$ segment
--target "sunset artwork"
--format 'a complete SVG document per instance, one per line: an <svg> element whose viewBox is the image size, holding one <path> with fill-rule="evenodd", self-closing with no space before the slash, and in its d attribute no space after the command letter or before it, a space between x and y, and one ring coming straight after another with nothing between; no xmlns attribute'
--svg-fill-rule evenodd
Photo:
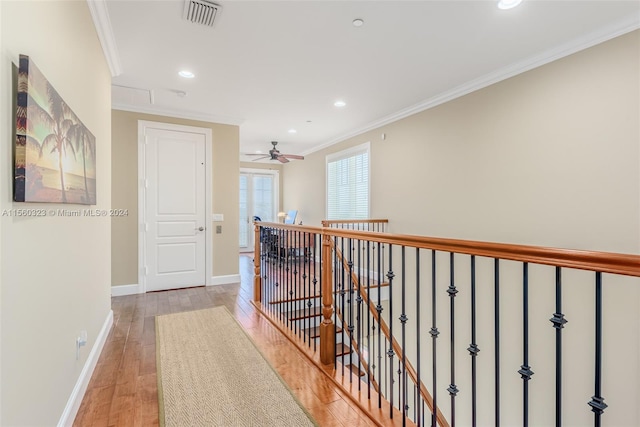
<svg viewBox="0 0 640 427"><path fill-rule="evenodd" d="M94 136L78 118L27 55L20 55L18 73L14 183L14 200L18 202L38 202L84 204L91 205L96 204L96 141Z"/></svg>

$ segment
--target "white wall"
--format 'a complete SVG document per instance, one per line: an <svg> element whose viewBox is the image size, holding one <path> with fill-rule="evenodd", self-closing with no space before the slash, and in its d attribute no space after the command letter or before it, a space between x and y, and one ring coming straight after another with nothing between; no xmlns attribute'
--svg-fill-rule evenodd
<svg viewBox="0 0 640 427"><path fill-rule="evenodd" d="M1 425L51 426L58 423L90 351L110 312L110 218L62 218L50 216L42 218L21 218L2 216L0 220L0 245L2 268L0 275L1 369ZM12 203L12 172L13 114L12 110L14 86L12 71L20 54L29 55L67 103L96 137L97 157L97 189L98 205L91 208L108 209L111 203L111 148L110 75L85 1L1 1L1 23L0 80L2 137L0 141L0 201L1 209L46 207L54 208L63 206ZM81 350L80 360L76 360L75 340L81 330L88 330L88 345ZM70 209L78 209L79 205L64 205Z"/></svg>
<svg viewBox="0 0 640 427"><path fill-rule="evenodd" d="M391 232L455 238L640 254L640 30L625 35L415 115L358 136L308 156L303 162L291 162L283 167L284 205L297 207L308 225L318 225L325 214L325 155L365 142L371 141L371 218L389 218ZM603 425L618 426L640 426L639 410L629 403L640 401L640 284L638 279L617 280L605 275L605 345L603 394L608 405ZM566 396L565 407L566 425L588 425L592 417L586 404L593 391L593 278L589 275L567 272L563 307L569 321L565 335ZM551 366L545 356L553 342L553 331L548 320L553 312L553 273L536 269L532 274L532 325L532 351L531 362L536 374L531 382L533 425L553 423L549 403L553 395L552 378L545 373ZM521 397L521 381L515 373L521 363L521 266L505 267L503 305L503 380L504 414L517 426ZM469 321L468 260L457 275L460 292L457 298L458 331L460 372L468 369ZM492 329L482 332L478 361L486 381L480 393L491 394ZM479 281L482 320L489 329L492 320L491 269L484 266ZM448 311L445 289L448 284L448 268L439 268L441 333L440 350L446 351ZM468 402L468 384L461 383L460 401ZM491 418L491 405L483 405L484 416ZM448 396L440 390L441 401L446 410ZM440 384L448 380L445 372ZM577 325L587 325L583 332Z"/></svg>

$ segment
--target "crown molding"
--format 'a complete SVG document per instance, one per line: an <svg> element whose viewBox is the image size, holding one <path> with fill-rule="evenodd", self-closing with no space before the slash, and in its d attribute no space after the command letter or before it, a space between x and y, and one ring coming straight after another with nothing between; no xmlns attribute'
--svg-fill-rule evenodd
<svg viewBox="0 0 640 427"><path fill-rule="evenodd" d="M156 107L147 107L133 106L124 104L112 103L112 110L118 110L139 113L152 115L156 115L170 117L221 124L240 126L244 120L236 118L190 111L184 111L175 109Z"/></svg>
<svg viewBox="0 0 640 427"><path fill-rule="evenodd" d="M343 141L437 106L517 75L602 43L640 28L640 15L633 14L616 23L554 48L475 79L435 96L415 105L399 111L332 139L300 153L303 157Z"/></svg>
<svg viewBox="0 0 640 427"><path fill-rule="evenodd" d="M112 76L115 77L123 73L116 44L107 8L106 0L87 0L87 2L96 30L99 39L106 59Z"/></svg>

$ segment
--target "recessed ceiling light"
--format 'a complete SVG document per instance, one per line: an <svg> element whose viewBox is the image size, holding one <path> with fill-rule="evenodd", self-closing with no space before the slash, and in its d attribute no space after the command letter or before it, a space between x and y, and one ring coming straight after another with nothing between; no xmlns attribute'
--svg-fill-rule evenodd
<svg viewBox="0 0 640 427"><path fill-rule="evenodd" d="M356 27L360 27L364 24L364 20L359 18L352 20L352 24Z"/></svg>
<svg viewBox="0 0 640 427"><path fill-rule="evenodd" d="M514 8L521 4L523 0L499 0L497 5L499 9L505 10Z"/></svg>
<svg viewBox="0 0 640 427"><path fill-rule="evenodd" d="M262 154L262 151L260 150L256 150L255 153L258 154Z"/></svg>
<svg viewBox="0 0 640 427"><path fill-rule="evenodd" d="M194 78L195 76L193 72L187 70L183 70L178 73L181 77L186 78Z"/></svg>
<svg viewBox="0 0 640 427"><path fill-rule="evenodd" d="M289 128L288 133L293 134L297 133L297 130L295 129L290 129Z"/></svg>
<svg viewBox="0 0 640 427"><path fill-rule="evenodd" d="M338 100L334 102L334 106L338 107L342 107L346 106L346 102L342 100Z"/></svg>

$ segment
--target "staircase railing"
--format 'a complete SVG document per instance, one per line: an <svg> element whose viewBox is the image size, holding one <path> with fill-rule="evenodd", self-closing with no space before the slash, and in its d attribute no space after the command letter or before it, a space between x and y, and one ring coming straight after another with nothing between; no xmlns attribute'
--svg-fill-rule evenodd
<svg viewBox="0 0 640 427"><path fill-rule="evenodd" d="M257 246L254 296L264 310L284 320L309 349L317 349L323 363L336 365L336 326L347 332L345 342L359 349L354 359L365 361L362 387L375 384L369 393L378 401L376 406L387 406L388 417L400 417L403 425L514 425L587 425L591 414L593 425L638 425L640 415L629 401L640 398L637 381L627 379L629 373L640 373L640 319L637 314L640 303L640 255L631 255L400 235L333 227L315 228L256 223L257 240L278 236L279 242L299 242L293 245ZM291 323L302 312L320 319L318 344L302 327ZM439 420L438 407L447 416ZM619 330L631 328L631 336ZM374 248L376 263L370 262Z"/></svg>

